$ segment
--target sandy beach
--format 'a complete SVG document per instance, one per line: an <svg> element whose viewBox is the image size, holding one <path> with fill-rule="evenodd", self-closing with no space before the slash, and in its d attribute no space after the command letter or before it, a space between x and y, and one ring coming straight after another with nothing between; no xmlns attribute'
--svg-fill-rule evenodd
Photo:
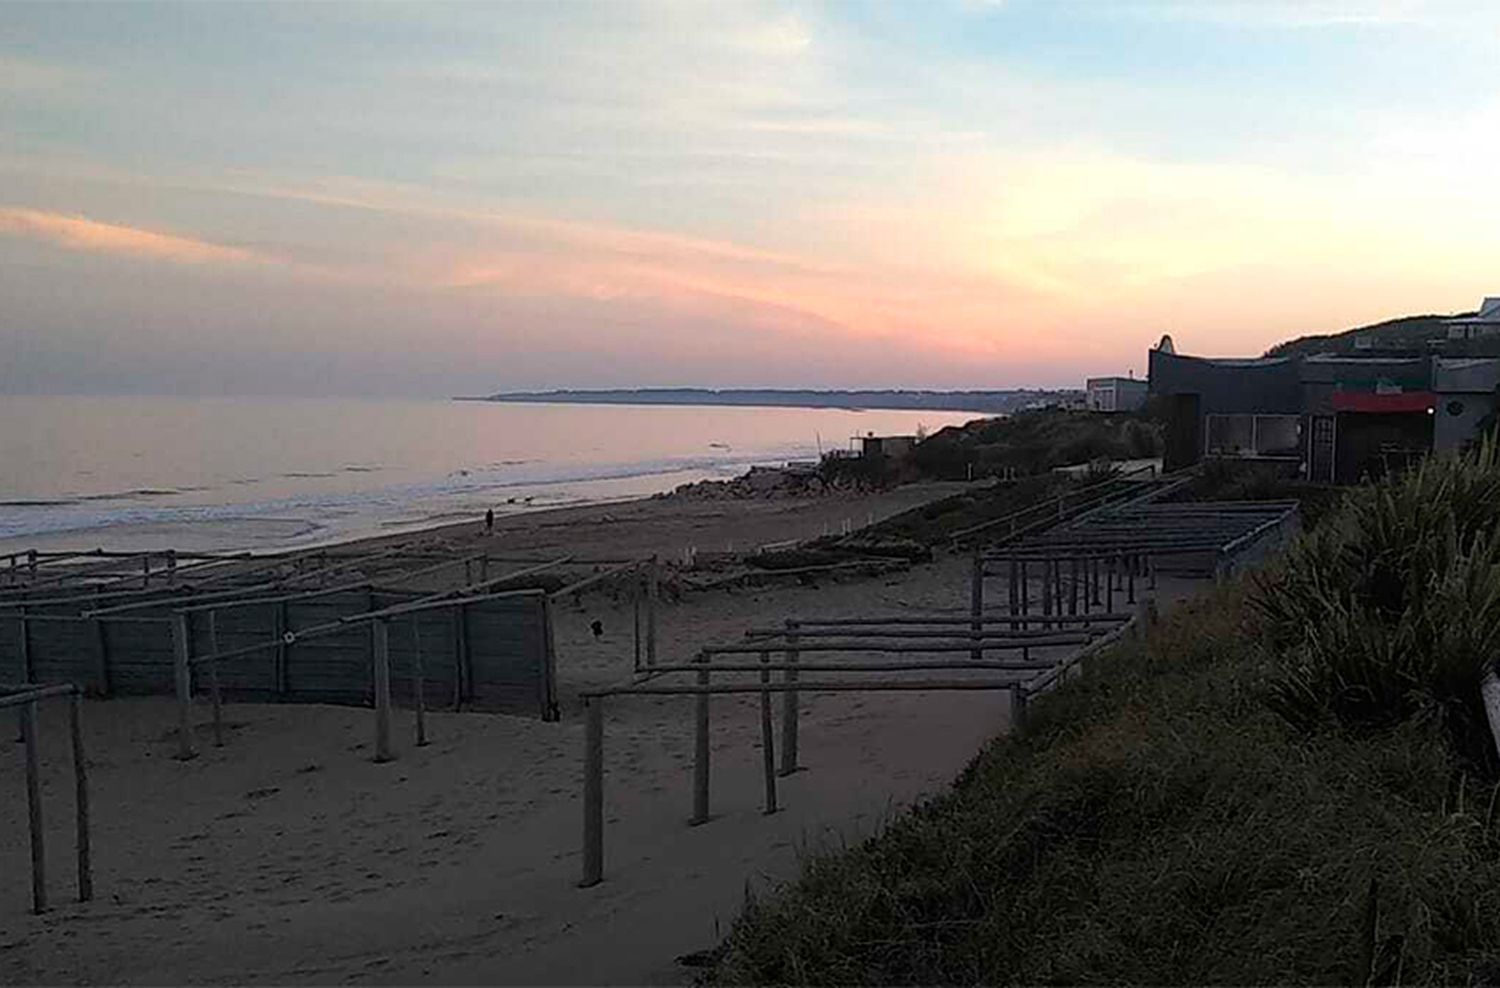
<svg viewBox="0 0 1500 988"><path fill-rule="evenodd" d="M813 695L803 699L802 771L782 780L782 811L769 817L761 812L758 700L724 697L713 700L713 820L691 828L692 702L685 698L616 698L608 707L605 744L605 882L579 890L582 738L578 689L627 679L631 664L630 611L602 594L560 607L557 632L563 722L477 713L433 713L428 747L413 747L409 712L397 712L398 759L382 766L371 762L371 713L354 707L236 704L229 708L229 742L186 763L172 760L171 703L163 697L88 702L84 713L93 784L97 902L71 903L71 797L64 709L44 709L41 717L52 912L30 916L21 748L0 762L0 787L11 795L0 807L0 979L7 983L409 983L682 983L693 976L676 958L713 947L752 890L795 874L804 849L859 839L900 807L946 786L988 738L1007 729L1003 692ZM951 492L961 486L927 484L879 494L726 503L667 498L503 517L489 537L471 522L433 533L449 540L482 540L499 552L671 557L808 537L877 519ZM963 610L967 604L968 560L941 554L935 562L886 576L823 578L815 584L696 592L663 602L659 622L661 661L685 661L705 642L738 638L746 627L790 616ZM1187 589L1163 585L1164 598Z"/></svg>

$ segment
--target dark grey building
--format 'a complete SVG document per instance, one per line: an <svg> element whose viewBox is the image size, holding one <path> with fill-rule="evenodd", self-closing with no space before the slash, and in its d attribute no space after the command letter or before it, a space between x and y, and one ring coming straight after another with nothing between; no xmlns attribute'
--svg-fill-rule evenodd
<svg viewBox="0 0 1500 988"><path fill-rule="evenodd" d="M1433 377L1473 388L1485 373L1472 367L1446 369L1444 359L1418 354L1284 356L1249 359L1224 359L1184 356L1162 347L1150 351L1150 390L1168 417L1164 468L1174 469L1212 458L1279 462L1314 481L1352 483L1403 464L1434 448L1434 422L1444 401ZM1487 414L1495 405L1470 398L1462 403L1462 421L1443 431L1446 446L1467 442L1480 418L1472 409L1482 406ZM1484 361L1500 372L1500 360Z"/></svg>

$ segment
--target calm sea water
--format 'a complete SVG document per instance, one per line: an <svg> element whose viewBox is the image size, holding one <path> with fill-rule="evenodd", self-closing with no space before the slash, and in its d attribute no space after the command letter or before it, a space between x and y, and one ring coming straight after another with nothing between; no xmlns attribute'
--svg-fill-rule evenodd
<svg viewBox="0 0 1500 988"><path fill-rule="evenodd" d="M694 407L547 405L397 400L0 396L0 551L30 547L231 549L306 545L478 515L491 506L500 513L643 496L689 481L734 475L753 465L807 459L865 433L909 433L967 421L979 416L961 412Z"/></svg>

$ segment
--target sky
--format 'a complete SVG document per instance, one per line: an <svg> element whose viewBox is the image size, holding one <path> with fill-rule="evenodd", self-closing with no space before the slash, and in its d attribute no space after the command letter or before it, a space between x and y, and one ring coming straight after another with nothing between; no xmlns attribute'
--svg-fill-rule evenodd
<svg viewBox="0 0 1500 988"><path fill-rule="evenodd" d="M1500 4L1341 0L1200 2L1168 0L927 0L907 3L615 2L600 3L155 5L7 4L0 20L0 393L452 395L519 389L652 386L989 388L1079 386L1086 375L1145 372L1147 348L1170 332L1179 352L1253 356L1282 339L1416 313L1468 311L1500 288Z"/></svg>

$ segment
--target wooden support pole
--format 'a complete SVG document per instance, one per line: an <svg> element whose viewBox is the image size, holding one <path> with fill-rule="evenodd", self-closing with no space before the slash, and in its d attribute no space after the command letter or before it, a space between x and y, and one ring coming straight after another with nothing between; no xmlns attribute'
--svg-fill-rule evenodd
<svg viewBox="0 0 1500 988"><path fill-rule="evenodd" d="M411 620L413 646L412 669L412 688L416 714L416 745L419 747L428 745L425 714L425 671L421 645L420 624L420 616L414 613Z"/></svg>
<svg viewBox="0 0 1500 988"><path fill-rule="evenodd" d="M208 661L212 712L214 747L224 746L222 697L219 674L219 639L217 629L217 610L208 610L208 621L209 647L212 658Z"/></svg>
<svg viewBox="0 0 1500 988"><path fill-rule="evenodd" d="M460 626L463 619L462 611L459 606L454 606L450 613L450 629L454 660L452 707L454 711L460 710L462 705L464 669L462 637Z"/></svg>
<svg viewBox="0 0 1500 988"><path fill-rule="evenodd" d="M1066 587L1065 560L1064 556L1058 556L1053 562L1054 588L1054 606L1055 616L1059 619L1058 624L1059 629L1063 626L1061 619L1066 614Z"/></svg>
<svg viewBox="0 0 1500 988"><path fill-rule="evenodd" d="M585 737L584 764L582 873L579 887L591 887L602 881L603 854L603 708L605 700L602 696L584 698L586 724Z"/></svg>
<svg viewBox="0 0 1500 988"><path fill-rule="evenodd" d="M390 676L389 653L389 629L386 619L377 619L371 623L374 637L373 662L373 678L375 713L375 761L379 763L389 762L393 758L390 742Z"/></svg>
<svg viewBox="0 0 1500 988"><path fill-rule="evenodd" d="M91 858L91 839L89 793L86 756L82 737L81 716L82 692L75 692L69 699L69 715L75 789L75 845L77 864L78 897L80 902L90 901L93 897Z"/></svg>
<svg viewBox="0 0 1500 988"><path fill-rule="evenodd" d="M1025 618L1029 613L1030 602L1029 595L1028 568L1026 560L1020 560L1019 567L1020 613Z"/></svg>
<svg viewBox="0 0 1500 988"><path fill-rule="evenodd" d="M690 824L697 825L707 822L709 818L709 791L710 753L709 734L710 696L705 692L696 697L693 810ZM707 653L699 653L694 662L703 664L703 669L696 675L699 686L706 687L710 684L709 657Z"/></svg>
<svg viewBox="0 0 1500 988"><path fill-rule="evenodd" d="M460 696L465 701L472 700L474 693L474 680L468 621L467 603L460 603L455 609L458 654L461 677L460 682ZM546 612L547 605L544 599L543 605L545 616L547 635L552 635L552 625L550 612ZM553 646L549 637L546 647L551 651Z"/></svg>
<svg viewBox="0 0 1500 988"><path fill-rule="evenodd" d="M1009 693L1010 697L1010 725L1013 732L1022 730L1025 726L1028 700L1024 686L1018 684L1010 687Z"/></svg>
<svg viewBox="0 0 1500 988"><path fill-rule="evenodd" d="M984 588L984 564L981 550L976 547L972 555L971 568L971 628L977 633L982 631L983 623ZM982 649L977 644L971 653L972 660L979 661L983 656Z"/></svg>
<svg viewBox="0 0 1500 988"><path fill-rule="evenodd" d="M274 688L278 697L286 697L288 685L288 649L284 637L289 628L289 614L287 601L281 601L273 605L273 633L278 642L272 653Z"/></svg>
<svg viewBox="0 0 1500 988"><path fill-rule="evenodd" d="M1052 599L1052 584L1051 561L1044 559L1040 563L1041 573L1041 605L1043 617L1049 617L1053 614ZM1046 629L1050 629L1054 626L1050 620L1044 620L1042 627Z"/></svg>
<svg viewBox="0 0 1500 988"><path fill-rule="evenodd" d="M178 712L178 751L176 756L180 761L194 758L197 754L193 734L191 711L192 698L191 691L191 670L190 665L191 651L190 630L187 614L179 612L174 616L173 629L174 651L174 678Z"/></svg>
<svg viewBox="0 0 1500 988"><path fill-rule="evenodd" d="M19 656L21 676L24 682L31 683L35 678L30 652L29 629L25 606L17 607ZM25 743L24 711L17 710L16 743Z"/></svg>
<svg viewBox="0 0 1500 988"><path fill-rule="evenodd" d="M789 689L783 694L782 709L782 733L781 776L790 775L798 770L798 753L799 705L798 690ZM786 638L785 661L788 667L783 674L783 681L788 685L797 683L799 674L795 667L799 659L796 633L797 623L789 619L786 623Z"/></svg>
<svg viewBox="0 0 1500 988"><path fill-rule="evenodd" d="M1133 605L1136 601L1135 584L1136 586L1136 572L1139 556L1132 555L1125 558L1127 586L1127 602Z"/></svg>
<svg viewBox="0 0 1500 988"><path fill-rule="evenodd" d="M1068 578L1069 603L1068 612L1070 617L1078 615L1079 589L1078 584L1080 567L1079 560L1075 557L1070 561L1069 580Z"/></svg>
<svg viewBox="0 0 1500 988"><path fill-rule="evenodd" d="M1015 560L1010 560L1008 566L1008 612L1012 619L1009 626L1011 631L1017 631L1020 626L1015 619L1018 614L1018 587L1017 583L1018 573L1018 568Z"/></svg>
<svg viewBox="0 0 1500 988"><path fill-rule="evenodd" d="M764 789L765 794L764 813L769 815L777 812L776 774L771 703L771 696L769 692L762 692L760 696L761 718L761 732L763 755ZM770 684L770 669L763 669L760 676L762 684ZM763 652L760 657L763 664L770 663L770 652Z"/></svg>
<svg viewBox="0 0 1500 988"><path fill-rule="evenodd" d="M633 670L640 673L642 666L643 651L642 630L642 603L644 575L637 573L631 583L632 591L633 645Z"/></svg>
<svg viewBox="0 0 1500 988"><path fill-rule="evenodd" d="M1114 608L1115 577L1114 573L1115 567L1115 562L1114 557L1109 557L1106 561L1106 572L1104 577L1104 581L1106 585L1105 605L1107 610L1112 612Z"/></svg>
<svg viewBox="0 0 1500 988"><path fill-rule="evenodd" d="M41 801L38 746L36 726L37 703L33 701L22 705L19 710L22 733L25 746L25 766L30 836L32 871L33 911L38 914L47 910L47 896L45 872L45 839Z"/></svg>
<svg viewBox="0 0 1500 988"><path fill-rule="evenodd" d="M16 611L18 626L18 639L20 658L20 668L23 681L29 683L34 682L36 678L31 655L29 627L26 606L18 606Z"/></svg>
<svg viewBox="0 0 1500 988"><path fill-rule="evenodd" d="M92 620L96 653L96 667L99 685L99 693L103 696L110 696L112 692L112 673L109 655L109 644L107 630L103 619L96 618Z"/></svg>
<svg viewBox="0 0 1500 988"><path fill-rule="evenodd" d="M656 614L659 592L658 558L653 554L648 562L647 573L645 662L648 667L655 665L657 656Z"/></svg>

